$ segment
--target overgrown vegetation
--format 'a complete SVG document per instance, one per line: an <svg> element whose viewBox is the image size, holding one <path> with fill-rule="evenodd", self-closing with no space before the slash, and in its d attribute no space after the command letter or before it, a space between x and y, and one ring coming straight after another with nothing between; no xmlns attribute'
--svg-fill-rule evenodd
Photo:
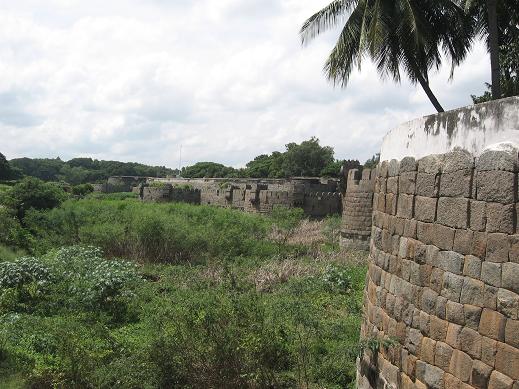
<svg viewBox="0 0 519 389"><path fill-rule="evenodd" d="M298 210L276 209L272 218L219 208L178 204L143 204L131 196L117 198L93 193L82 199L71 198L51 209L26 209L21 221L9 205L0 211L0 273L0 387L149 388L353 388L360 323L365 253L340 253L337 241L340 220L336 217L320 221L305 221Z"/></svg>

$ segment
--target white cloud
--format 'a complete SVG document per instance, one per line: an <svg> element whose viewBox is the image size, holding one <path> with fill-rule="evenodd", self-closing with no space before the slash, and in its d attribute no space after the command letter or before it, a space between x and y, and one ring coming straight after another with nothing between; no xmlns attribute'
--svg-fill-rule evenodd
<svg viewBox="0 0 519 389"><path fill-rule="evenodd" d="M1 151L9 158L22 156L67 158L85 156L178 166L178 148L183 144L183 162L213 161L240 166L259 154L283 149L284 144L317 136L324 144L334 146L338 158L366 159L378 150L384 133L402 121L434 111L422 90L405 82L401 85L380 81L373 66L366 63L360 73L355 73L347 89L334 89L324 78L322 66L338 32L327 33L302 49L297 32L304 19L326 4L326 0L204 0L195 1L133 0L100 1L56 0L49 1L23 0L16 2L0 0L0 117ZM448 81L449 68L443 69L432 77L432 87L447 109L470 103L469 93L479 93L488 77L488 58L481 44L456 73L453 83Z"/></svg>

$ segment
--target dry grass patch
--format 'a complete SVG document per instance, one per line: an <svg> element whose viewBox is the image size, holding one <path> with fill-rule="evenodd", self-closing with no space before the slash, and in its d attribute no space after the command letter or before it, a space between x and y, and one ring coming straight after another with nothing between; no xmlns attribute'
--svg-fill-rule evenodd
<svg viewBox="0 0 519 389"><path fill-rule="evenodd" d="M311 276L320 273L320 270L315 265L303 263L294 258L290 258L277 262L270 262L259 268L252 273L250 277L252 282L255 284L257 291L268 292L272 290L274 286L287 282L290 278L301 278Z"/></svg>

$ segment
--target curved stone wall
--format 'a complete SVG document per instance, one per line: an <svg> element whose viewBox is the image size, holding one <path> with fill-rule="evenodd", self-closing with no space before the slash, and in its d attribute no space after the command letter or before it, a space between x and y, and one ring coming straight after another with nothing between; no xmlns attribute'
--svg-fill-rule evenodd
<svg viewBox="0 0 519 389"><path fill-rule="evenodd" d="M373 202L373 197L375 182L375 170L367 169L349 169L346 185L346 191L343 198L341 238L341 246L345 248L362 249L368 250L371 235Z"/></svg>
<svg viewBox="0 0 519 389"><path fill-rule="evenodd" d="M375 187L372 236L369 267L365 296L365 318L362 327L362 338L374 339L359 359L358 384L359 388L490 388L519 389L519 239L517 223L518 204L518 151L485 151L476 158L466 151L458 149L446 154L428 156L418 160L408 157L400 161L382 162L378 168ZM390 339L386 344L381 339Z"/></svg>

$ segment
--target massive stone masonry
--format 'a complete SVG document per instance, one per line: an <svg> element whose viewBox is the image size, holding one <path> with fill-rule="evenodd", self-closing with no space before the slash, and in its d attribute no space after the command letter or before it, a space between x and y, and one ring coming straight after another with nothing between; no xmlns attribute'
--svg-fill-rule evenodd
<svg viewBox="0 0 519 389"><path fill-rule="evenodd" d="M412 158L381 163L376 173L375 184L372 236L365 299L365 317L362 327L362 337L369 339L393 339L389 343L370 342L377 347L367 348L359 360L358 388L466 388L519 389L519 239L517 217L519 211L518 184L518 152L487 151L477 158L462 149L446 154L429 156L417 161Z"/></svg>
<svg viewBox="0 0 519 389"><path fill-rule="evenodd" d="M139 194L142 200L146 201L169 202L173 201L216 206L237 209L253 213L270 213L275 206L296 207L302 208L306 215L313 217L323 217L336 214L341 214L342 206L341 181L337 179L305 178L277 179L195 179L169 178L164 179L136 177L111 177L108 184L100 185L95 189L102 191L133 191Z"/></svg>
<svg viewBox="0 0 519 389"><path fill-rule="evenodd" d="M369 169L352 169L348 171L346 190L343 199L343 204L341 236L341 246L347 248L369 250L369 246L371 234L372 221L373 199L376 171Z"/></svg>

